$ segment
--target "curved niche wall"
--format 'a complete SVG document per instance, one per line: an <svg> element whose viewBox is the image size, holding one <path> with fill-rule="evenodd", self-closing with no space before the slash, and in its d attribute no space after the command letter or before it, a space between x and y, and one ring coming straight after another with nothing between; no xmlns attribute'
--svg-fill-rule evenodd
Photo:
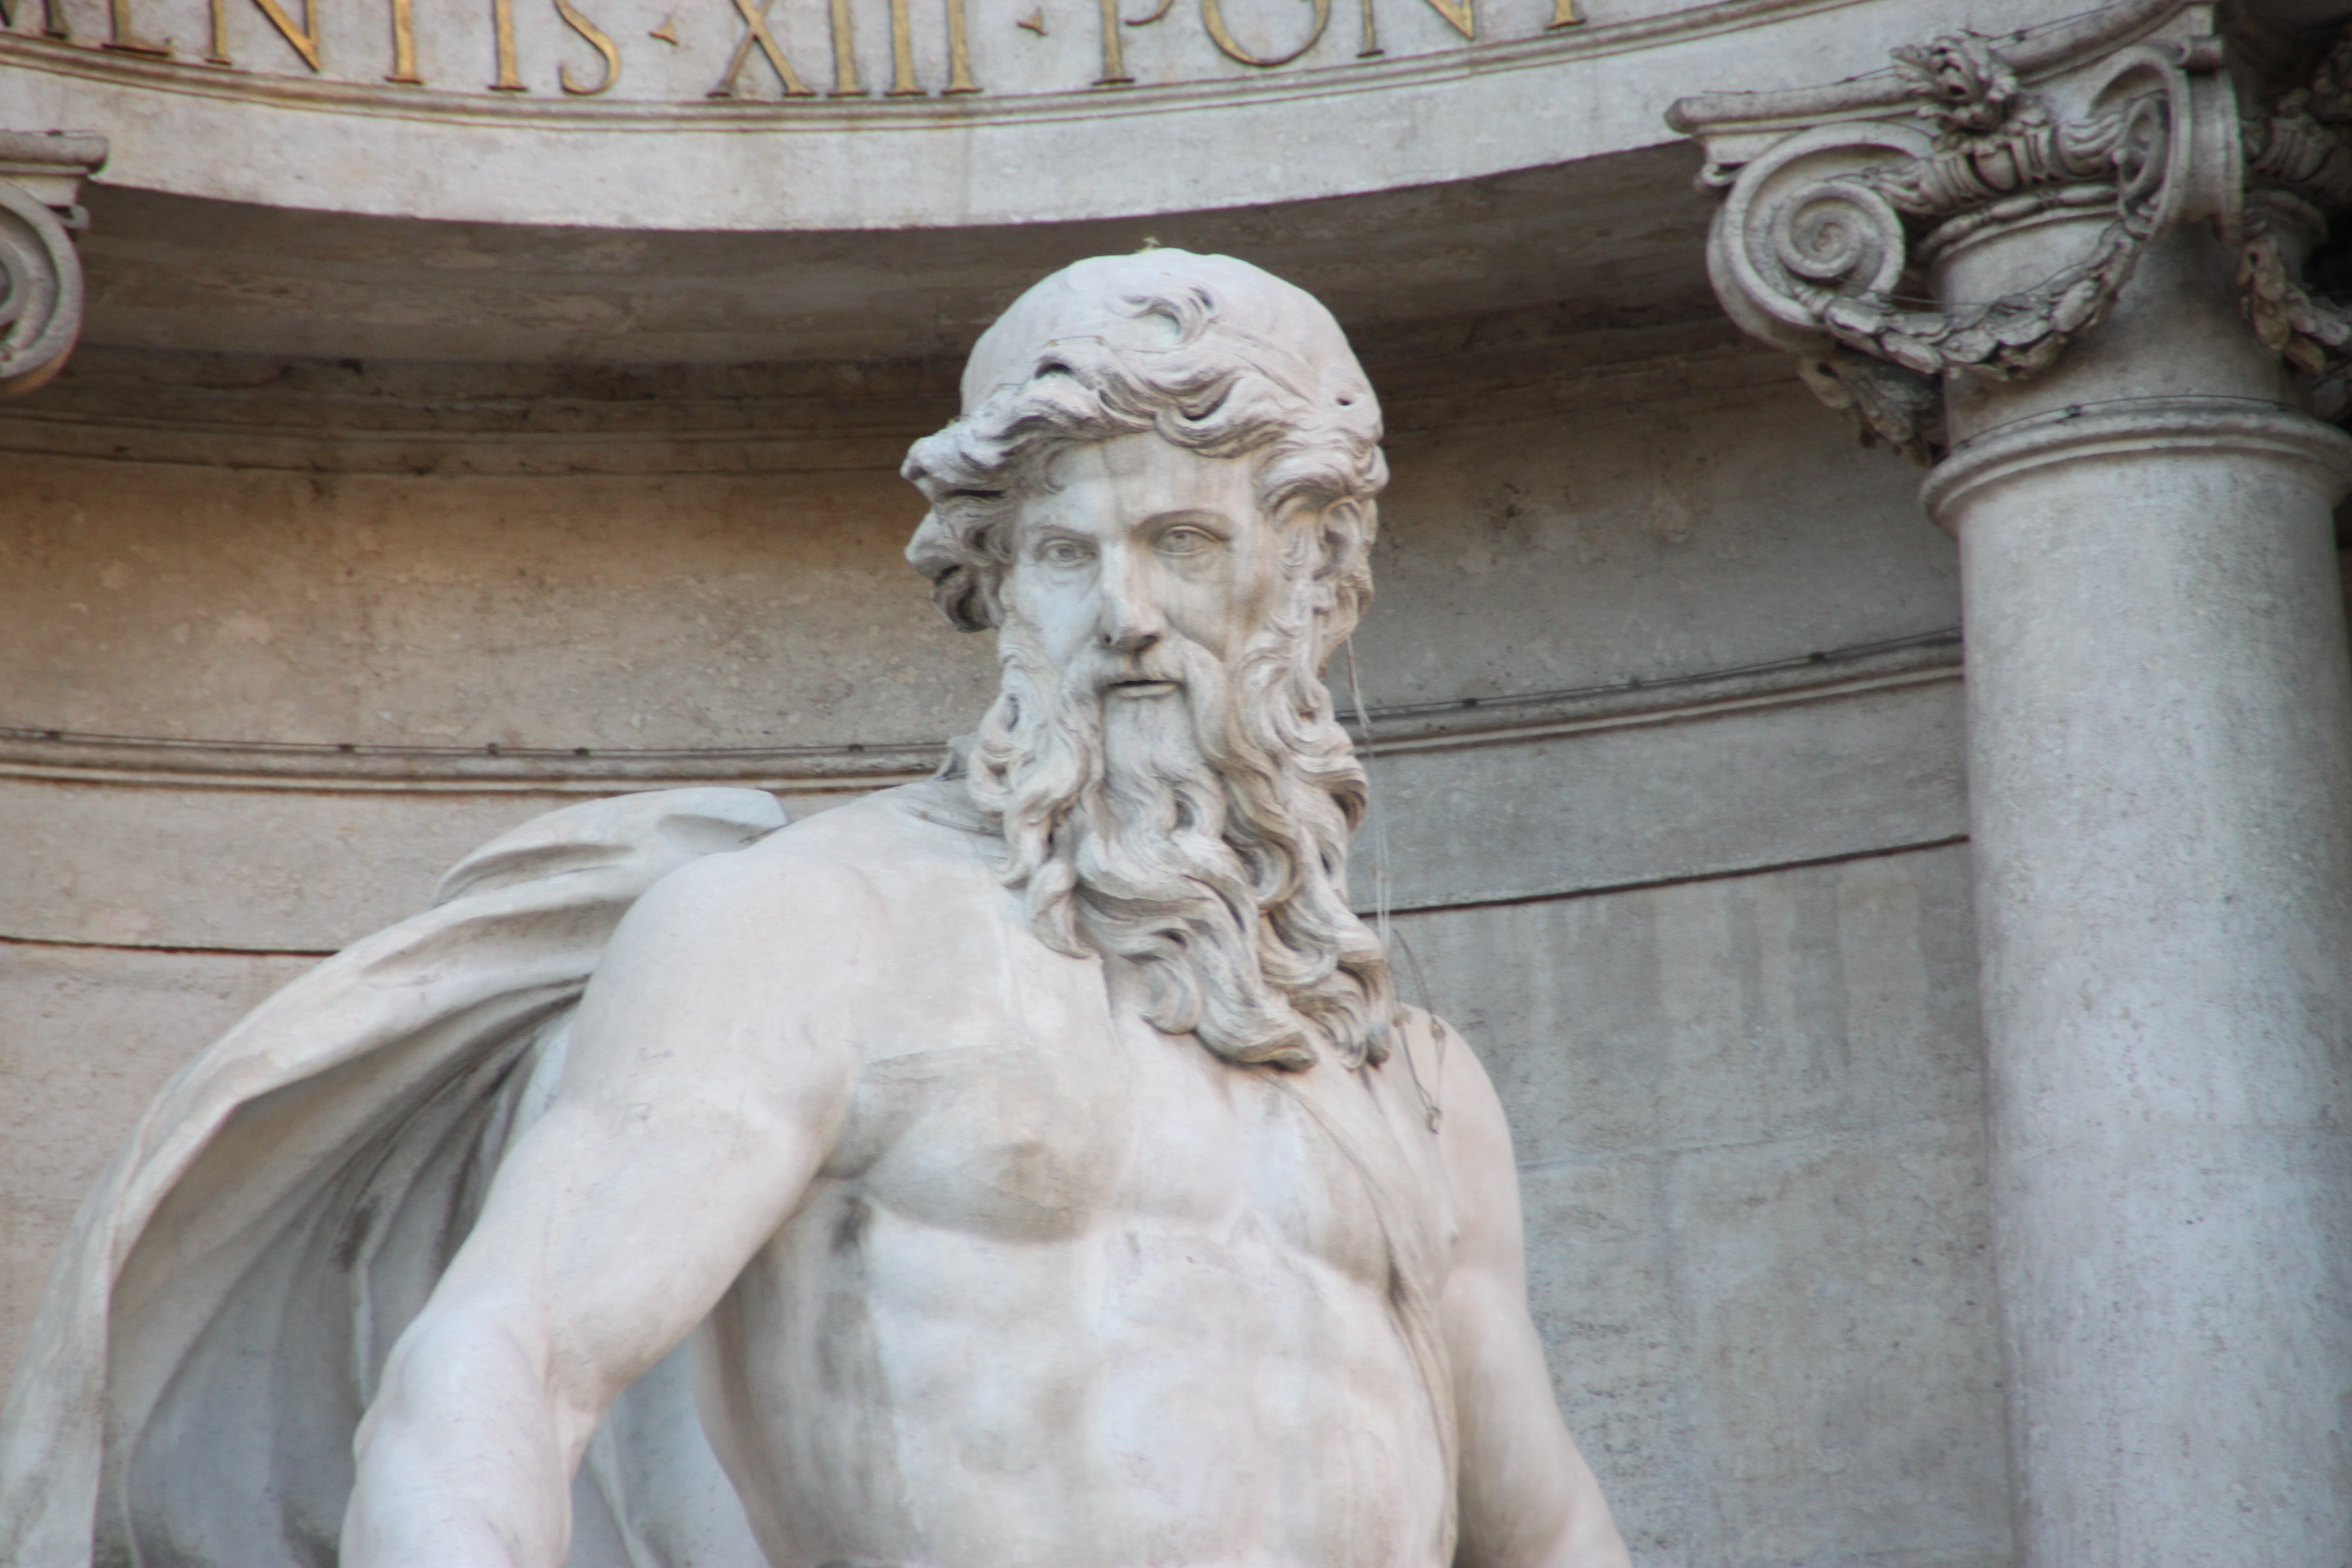
<svg viewBox="0 0 2352 1568"><path fill-rule="evenodd" d="M89 1176L154 1086L208 1036L313 956L415 909L466 848L581 794L713 780L767 785L802 812L925 770L992 688L989 648L940 626L899 554L919 503L895 471L908 442L950 417L961 353L1022 287L1074 257L1157 243L1244 255L1329 301L1380 388L1391 431L1377 607L1334 687L1366 734L1378 798L1354 892L1396 935L1413 994L1461 1022L1511 1100L1528 1188L1536 1302L1564 1400L1644 1561L2005 1561L2004 1447L1983 1229L1953 550L1918 518L1913 469L1868 450L1723 319L1706 286L1700 158L1663 126L1675 96L1877 69L1921 25L1903 5L1554 0L16 0L0 34L0 127L100 132L111 156L82 195L89 325L64 375L0 411L0 999L22 1024L0 1034L0 1363L23 1334L47 1257ZM1990 0L1935 19L1998 33L2028 7Z"/></svg>

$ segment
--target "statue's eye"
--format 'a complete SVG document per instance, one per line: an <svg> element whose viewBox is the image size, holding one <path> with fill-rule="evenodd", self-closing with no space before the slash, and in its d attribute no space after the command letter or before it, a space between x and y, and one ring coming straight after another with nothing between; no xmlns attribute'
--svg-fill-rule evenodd
<svg viewBox="0 0 2352 1568"><path fill-rule="evenodd" d="M1081 542L1066 538L1054 538L1045 542L1038 549L1038 557L1047 564L1059 567L1070 567L1083 564L1092 558L1092 550Z"/></svg>
<svg viewBox="0 0 2352 1568"><path fill-rule="evenodd" d="M1182 555L1197 553L1213 547L1219 542L1216 536L1201 528L1184 526L1172 529L1160 536L1159 547L1165 553Z"/></svg>

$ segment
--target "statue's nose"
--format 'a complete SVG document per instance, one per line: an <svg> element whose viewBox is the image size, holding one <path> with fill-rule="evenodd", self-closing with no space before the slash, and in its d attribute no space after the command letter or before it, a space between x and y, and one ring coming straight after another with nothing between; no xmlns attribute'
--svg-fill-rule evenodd
<svg viewBox="0 0 2352 1568"><path fill-rule="evenodd" d="M1116 623L1106 623L1101 638L1106 647L1121 655L1135 655L1148 650L1161 640L1162 631L1155 625L1147 625L1132 619L1124 619Z"/></svg>
<svg viewBox="0 0 2352 1568"><path fill-rule="evenodd" d="M1147 651L1160 640L1166 629L1164 616L1149 584L1136 580L1132 572L1119 574L1102 584L1099 633L1102 643L1112 651L1129 656Z"/></svg>

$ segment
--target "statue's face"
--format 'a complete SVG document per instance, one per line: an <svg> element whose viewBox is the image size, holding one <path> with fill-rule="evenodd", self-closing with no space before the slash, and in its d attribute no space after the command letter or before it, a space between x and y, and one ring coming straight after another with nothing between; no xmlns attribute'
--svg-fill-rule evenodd
<svg viewBox="0 0 2352 1568"><path fill-rule="evenodd" d="M1003 586L1008 609L1030 629L1051 661L1066 675L1096 679L1110 700L1143 700L1174 695L1182 666L1165 654L1171 638L1187 639L1223 662L1239 650L1272 613L1283 590L1277 526L1258 510L1251 459L1207 458L1147 433L1118 437L1066 450L1053 459L1053 488L1024 501L1017 517L1014 559Z"/></svg>

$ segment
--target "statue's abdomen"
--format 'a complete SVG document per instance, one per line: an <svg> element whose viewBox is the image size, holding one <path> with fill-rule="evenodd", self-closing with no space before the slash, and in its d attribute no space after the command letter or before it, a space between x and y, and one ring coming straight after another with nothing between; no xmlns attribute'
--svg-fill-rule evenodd
<svg viewBox="0 0 2352 1568"><path fill-rule="evenodd" d="M869 1068L839 1162L721 1307L706 1359L706 1423L742 1490L776 1500L752 1517L779 1568L851 1562L969 1568L1125 1568L1191 1563L1398 1568L1434 1554L1449 1479L1422 1380L1390 1313L1387 1248L1358 1181L1264 1078L1214 1061L1190 1042L1105 1023L1050 1051L1029 1040L905 1053Z"/></svg>

